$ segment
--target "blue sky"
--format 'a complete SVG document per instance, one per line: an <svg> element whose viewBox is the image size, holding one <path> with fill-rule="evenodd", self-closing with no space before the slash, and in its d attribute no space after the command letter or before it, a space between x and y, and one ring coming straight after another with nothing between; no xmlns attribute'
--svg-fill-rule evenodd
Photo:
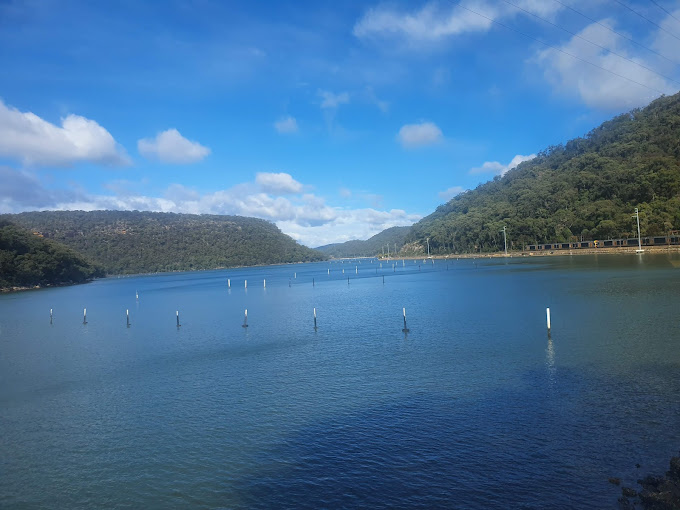
<svg viewBox="0 0 680 510"><path fill-rule="evenodd" d="M368 1L223 2L206 0L81 2L0 0L0 212L64 209L127 209L254 216L274 221L283 231L308 246L368 237L388 227L413 223L462 190L474 188L545 148L582 135L608 118L680 89L680 0L474 0L430 2Z"/></svg>

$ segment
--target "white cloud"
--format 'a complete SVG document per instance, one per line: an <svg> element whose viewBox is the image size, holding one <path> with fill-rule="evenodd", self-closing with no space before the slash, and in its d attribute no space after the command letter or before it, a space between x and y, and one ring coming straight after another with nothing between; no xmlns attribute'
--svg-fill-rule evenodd
<svg viewBox="0 0 680 510"><path fill-rule="evenodd" d="M465 191L465 188L458 186L453 186L444 191L438 193L439 198L447 201L459 194Z"/></svg>
<svg viewBox="0 0 680 510"><path fill-rule="evenodd" d="M290 134L298 132L298 126L297 122L295 118L291 116L287 116L280 119L273 124L277 132L281 134Z"/></svg>
<svg viewBox="0 0 680 510"><path fill-rule="evenodd" d="M502 176L510 170L511 170L524 161L529 161L537 156L534 154L530 155L515 155L509 164L504 165L496 161L486 162L479 167L472 168L469 173L473 174L484 173L490 173Z"/></svg>
<svg viewBox="0 0 680 510"><path fill-rule="evenodd" d="M492 22L458 6L447 8L441 7L434 3L429 3L415 12L403 12L395 11L390 7L383 5L369 9L365 14L355 25L353 31L354 35L359 38L403 38L416 42L431 42L445 37L472 31L487 31ZM495 14L488 9L484 9L484 14L492 18Z"/></svg>
<svg viewBox="0 0 680 510"><path fill-rule="evenodd" d="M284 194L291 194L300 193L303 189L303 185L297 181L288 173L266 173L262 172L256 174L256 182L262 191L279 195Z"/></svg>
<svg viewBox="0 0 680 510"><path fill-rule="evenodd" d="M665 30L659 30L657 31L653 41L652 46L656 51L663 55L670 56L677 55L680 51L680 42L671 34L677 34L678 26L677 19L680 19L680 9L676 9L675 11L671 11L669 15L664 18L659 25Z"/></svg>
<svg viewBox="0 0 680 510"><path fill-rule="evenodd" d="M418 124L410 124L402 126L398 133L397 138L403 147L408 148L412 148L436 144L443 139L442 133L438 126L431 122L423 122Z"/></svg>
<svg viewBox="0 0 680 510"><path fill-rule="evenodd" d="M315 247L338 242L343 242L356 239L366 239L388 228L395 226L408 226L423 218L417 214L411 214L399 209L394 209L387 211L382 211L371 208L363 209L337 210L335 218L325 225L301 227L298 223L287 221L276 222L280 229L292 237L311 247Z"/></svg>
<svg viewBox="0 0 680 510"><path fill-rule="evenodd" d="M329 91L319 90L318 93L322 100L321 105L321 109L334 109L343 104L347 104L350 100L349 95L346 91L338 94Z"/></svg>
<svg viewBox="0 0 680 510"><path fill-rule="evenodd" d="M420 46L434 43L455 36L472 32L487 32L493 24L491 19L499 20L525 14L527 14L508 4L490 4L482 0L471 0L457 5L451 5L445 2L429 2L420 8L409 11L397 10L388 5L382 5L369 9L353 28L353 34L360 39L398 40L411 46ZM517 0L517 5L526 11L544 17L551 18L563 8L558 3L541 0Z"/></svg>
<svg viewBox="0 0 680 510"><path fill-rule="evenodd" d="M111 134L96 122L81 116L70 114L61 120L61 127L53 124L30 112L21 112L17 109L6 105L0 99L0 155L15 159L27 165L48 165L67 166L81 162L87 162L111 165L128 165L130 161L124 149L116 142Z"/></svg>
<svg viewBox="0 0 680 510"><path fill-rule="evenodd" d="M160 197L148 196L132 193L127 187L124 194L106 195L85 193L81 190L47 190L38 178L27 173L0 166L0 179L4 183L0 190L0 213L13 213L29 210L134 210L202 214L221 214L238 215L262 218L276 223L282 231L308 246L314 246L360 238L365 239L391 226L409 225L420 219L420 215L407 213L402 210L381 211L374 208L346 209L328 205L324 198L308 193L297 193L289 197L273 196L263 191L257 182L243 183L228 189L203 194L191 188L178 184L171 184ZM301 191L305 186L298 184Z"/></svg>
<svg viewBox="0 0 680 510"><path fill-rule="evenodd" d="M341 197L347 199L352 197L352 191L349 189L345 187L341 187L338 192Z"/></svg>
<svg viewBox="0 0 680 510"><path fill-rule="evenodd" d="M173 128L160 133L153 139L142 139L138 140L138 150L141 155L149 159L157 159L164 163L183 164L194 163L200 161L210 154L211 150L197 142L188 140L181 135L178 130Z"/></svg>
<svg viewBox="0 0 680 510"><path fill-rule="evenodd" d="M539 52L535 59L543 69L545 77L558 93L576 97L590 107L605 110L618 110L642 106L663 93L672 94L678 89L661 76L645 69L638 64L648 68L654 68L655 64L636 55L634 50L621 38L597 24L591 24L582 30L578 35L627 57L632 63L576 37L572 38L560 48L568 55L551 48ZM680 52L680 47L675 39L674 50L671 55ZM603 19L602 24L613 26L612 21ZM575 55L584 60L578 60L567 54ZM602 70L583 61L594 63Z"/></svg>

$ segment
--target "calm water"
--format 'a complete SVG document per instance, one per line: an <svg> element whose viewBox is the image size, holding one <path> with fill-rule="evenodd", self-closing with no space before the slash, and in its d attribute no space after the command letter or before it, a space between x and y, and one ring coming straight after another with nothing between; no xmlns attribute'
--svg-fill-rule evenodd
<svg viewBox="0 0 680 510"><path fill-rule="evenodd" d="M355 263L326 263L105 279L85 285L0 296L0 506L30 508L130 507L135 508L350 508L354 507L473 508L613 508L621 491L606 480L615 475L631 486L644 474L664 471L680 445L680 255L550 257L533 259L443 261L397 264L362 261L356 275ZM545 307L552 311L552 339L546 336ZM406 308L410 334L403 335L402 307ZM313 307L317 307L318 331L313 331ZM175 326L175 310L180 310L181 328ZM125 310L130 309L131 328L126 327ZM82 308L87 307L87 325L82 324ZM241 328L247 307L249 328Z"/></svg>

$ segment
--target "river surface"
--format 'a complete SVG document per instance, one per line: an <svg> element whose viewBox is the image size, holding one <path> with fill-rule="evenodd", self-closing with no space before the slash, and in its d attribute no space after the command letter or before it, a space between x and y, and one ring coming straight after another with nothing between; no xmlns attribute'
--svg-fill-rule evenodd
<svg viewBox="0 0 680 510"><path fill-rule="evenodd" d="M109 278L78 286L0 295L0 508L431 508L528 509L615 508L620 489L607 481L618 476L629 487L645 474L663 473L680 447L680 255L625 255L396 262L369 260ZM551 308L551 336L546 333L546 306ZM404 334L403 307L410 333ZM248 309L248 328L242 327Z"/></svg>

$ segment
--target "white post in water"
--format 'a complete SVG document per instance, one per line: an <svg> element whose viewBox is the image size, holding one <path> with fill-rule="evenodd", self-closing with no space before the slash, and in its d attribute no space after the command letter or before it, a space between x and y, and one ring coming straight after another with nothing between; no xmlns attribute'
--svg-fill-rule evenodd
<svg viewBox="0 0 680 510"><path fill-rule="evenodd" d="M327 272L328 275L330 275L330 269L328 269Z"/></svg>
<svg viewBox="0 0 680 510"><path fill-rule="evenodd" d="M247 289L247 278L244 282L244 288Z"/></svg>
<svg viewBox="0 0 680 510"><path fill-rule="evenodd" d="M179 313L180 312L176 311L176 325L178 329L181 326L179 317Z"/></svg>
<svg viewBox="0 0 680 510"><path fill-rule="evenodd" d="M294 279L296 279L296 271L294 274Z"/></svg>
<svg viewBox="0 0 680 510"><path fill-rule="evenodd" d="M355 266L355 274L358 274L358 266Z"/></svg>
<svg viewBox="0 0 680 510"><path fill-rule="evenodd" d="M228 288L230 288L230 279L228 279Z"/></svg>
<svg viewBox="0 0 680 510"><path fill-rule="evenodd" d="M84 308L83 319L83 324L87 324L86 313L86 308Z"/></svg>
<svg viewBox="0 0 680 510"><path fill-rule="evenodd" d="M50 309L50 324L52 324L53 318L53 311L54 310Z"/></svg>
<svg viewBox="0 0 680 510"><path fill-rule="evenodd" d="M314 325L314 329L316 332L317 328L317 321L316 308L313 308Z"/></svg>
<svg viewBox="0 0 680 510"><path fill-rule="evenodd" d="M247 320L248 316L247 309L245 309L244 322L242 326L243 328L247 328L248 327Z"/></svg>
<svg viewBox="0 0 680 510"><path fill-rule="evenodd" d="M129 313L129 309L126 309L126 319L127 327L130 327Z"/></svg>
<svg viewBox="0 0 680 510"><path fill-rule="evenodd" d="M547 329L548 331L549 333L551 329L551 327L550 308L546 308Z"/></svg>
<svg viewBox="0 0 680 510"><path fill-rule="evenodd" d="M407 329L406 317L405 308L403 308L403 321L404 327L401 332L408 333L409 331L408 327Z"/></svg>
<svg viewBox="0 0 680 510"><path fill-rule="evenodd" d="M266 279L263 279L263 288L266 288Z"/></svg>
<svg viewBox="0 0 680 510"><path fill-rule="evenodd" d="M140 299L139 298L138 291L136 291L136 300Z"/></svg>

